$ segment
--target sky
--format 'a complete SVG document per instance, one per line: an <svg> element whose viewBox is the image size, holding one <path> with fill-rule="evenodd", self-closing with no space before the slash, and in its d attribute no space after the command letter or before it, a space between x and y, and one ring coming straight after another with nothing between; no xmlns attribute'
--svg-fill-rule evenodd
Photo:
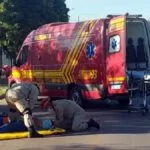
<svg viewBox="0 0 150 150"><path fill-rule="evenodd" d="M109 14L113 14L116 15L120 14L124 14L128 12L130 14L142 14L144 18L149 19L150 19L150 0L66 0L66 4L67 6L70 10L69 14L70 18L70 22L82 21L87 20L96 19L105 17Z"/></svg>

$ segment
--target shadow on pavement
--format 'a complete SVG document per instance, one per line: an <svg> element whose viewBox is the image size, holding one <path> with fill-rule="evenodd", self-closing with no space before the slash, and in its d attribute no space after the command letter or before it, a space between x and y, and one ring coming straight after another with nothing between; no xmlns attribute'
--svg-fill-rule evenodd
<svg viewBox="0 0 150 150"><path fill-rule="evenodd" d="M32 148L27 148L17 149L20 150L131 150L129 149L136 150L149 150L150 148L150 147L128 147L120 148L122 147L118 148L113 148L115 147L110 148L106 146L107 147L95 145L80 145L76 144L74 145L67 145L51 146L45 146L42 148L37 147L35 148L36 147Z"/></svg>
<svg viewBox="0 0 150 150"><path fill-rule="evenodd" d="M104 147L103 147L95 145L72 145L70 146L58 146L54 147L54 150L78 150L76 149L83 150L127 150L131 149L131 147L117 148L113 148L115 147L111 148L107 147L108 146ZM150 148L150 147L137 147L139 148L135 147L132 147L132 150L149 150Z"/></svg>
<svg viewBox="0 0 150 150"><path fill-rule="evenodd" d="M112 149L105 147L101 147L96 145L90 146L92 145L73 145L69 146L58 146L54 147L54 150L117 150L113 148L114 149ZM127 150L125 149L118 149L121 150Z"/></svg>

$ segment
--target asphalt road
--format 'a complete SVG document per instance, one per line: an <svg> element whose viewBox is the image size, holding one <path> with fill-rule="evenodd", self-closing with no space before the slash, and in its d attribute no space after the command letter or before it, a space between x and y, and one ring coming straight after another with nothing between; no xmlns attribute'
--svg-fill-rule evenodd
<svg viewBox="0 0 150 150"><path fill-rule="evenodd" d="M101 125L101 131L92 130L84 132L78 133L68 133L61 135L51 136L39 139L21 139L4 141L0 141L0 150L78 150L76 149L83 150L150 150L150 112L146 116L142 116L140 112L128 113L125 108L120 108L117 104L113 103L113 104L105 104L96 105L91 108L86 109L89 117L94 117ZM0 102L0 110L6 110L6 105L2 102ZM45 113L35 113L35 115L45 115Z"/></svg>

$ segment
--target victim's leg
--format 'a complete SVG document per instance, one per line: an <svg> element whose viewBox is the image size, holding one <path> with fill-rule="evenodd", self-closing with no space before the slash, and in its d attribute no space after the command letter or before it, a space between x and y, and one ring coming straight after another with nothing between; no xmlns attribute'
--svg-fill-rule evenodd
<svg viewBox="0 0 150 150"><path fill-rule="evenodd" d="M83 131L87 129L88 129L88 125L86 120L86 116L81 114L82 115L79 114L75 116L72 123L72 130L75 131Z"/></svg>

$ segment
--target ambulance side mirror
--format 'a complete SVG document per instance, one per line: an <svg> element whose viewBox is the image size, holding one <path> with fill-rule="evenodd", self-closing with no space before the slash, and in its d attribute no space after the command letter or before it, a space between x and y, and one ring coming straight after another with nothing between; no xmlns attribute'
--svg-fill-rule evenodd
<svg viewBox="0 0 150 150"><path fill-rule="evenodd" d="M1 76L3 76L3 78L7 78L11 73L11 67L8 65L4 65L2 68L1 72Z"/></svg>

